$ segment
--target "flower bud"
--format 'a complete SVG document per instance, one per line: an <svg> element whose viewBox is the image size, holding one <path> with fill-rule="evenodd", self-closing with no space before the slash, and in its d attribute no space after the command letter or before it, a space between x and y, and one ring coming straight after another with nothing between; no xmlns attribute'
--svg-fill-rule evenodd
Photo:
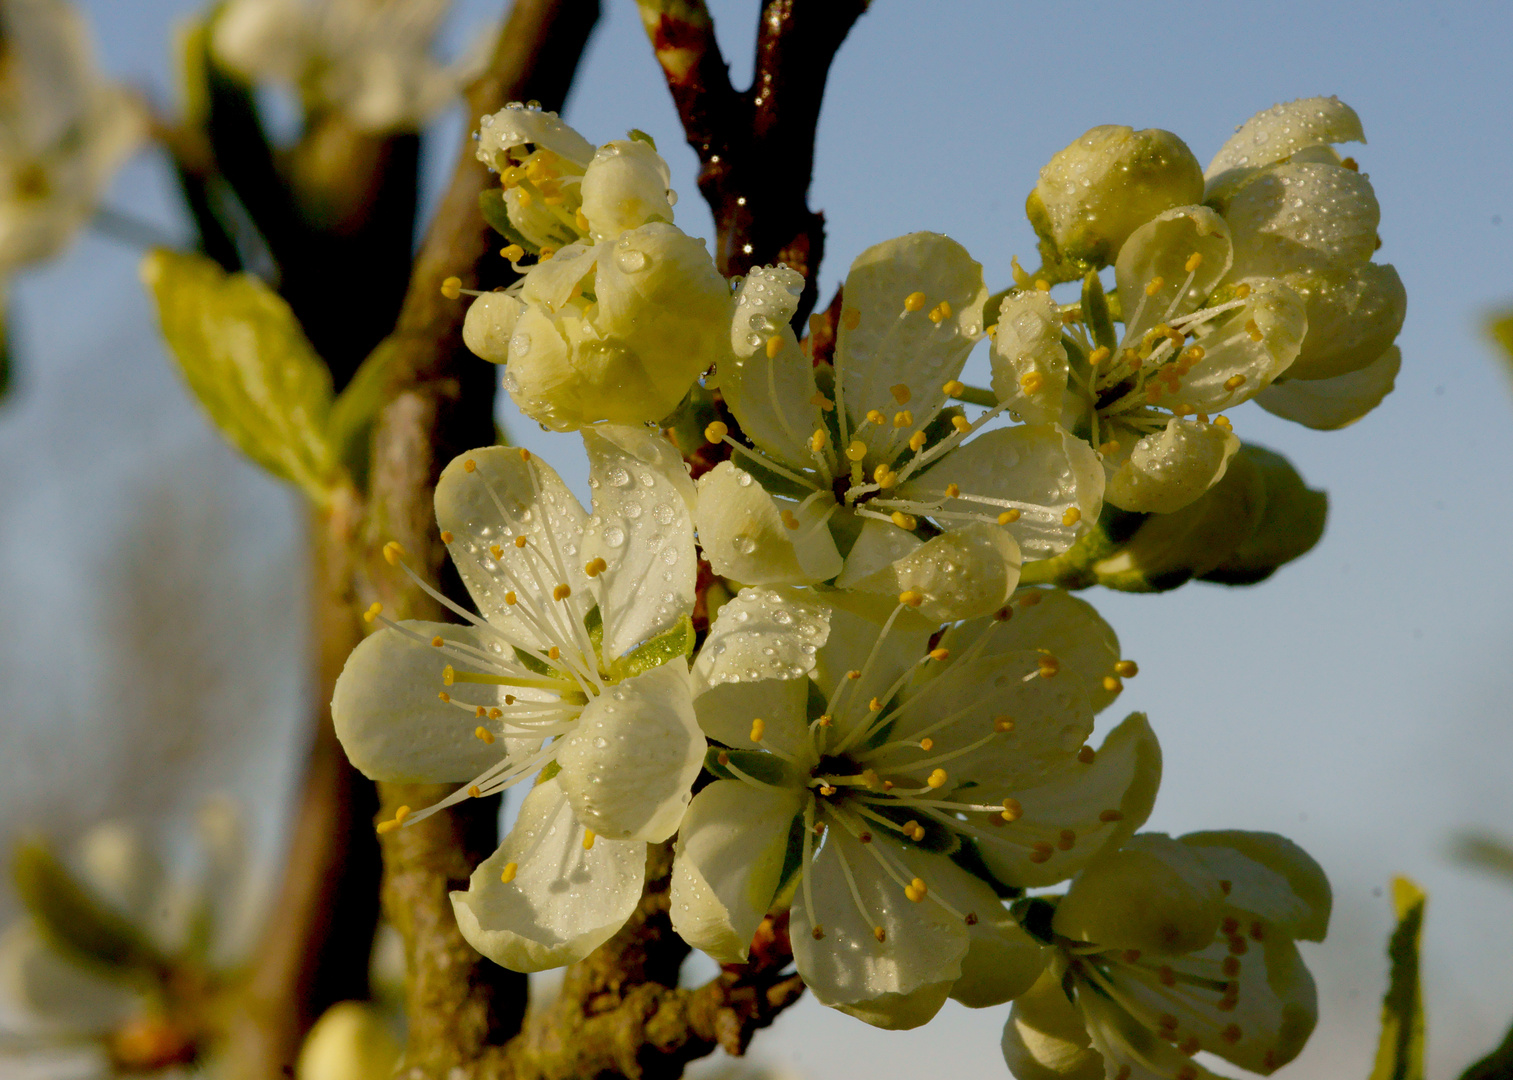
<svg viewBox="0 0 1513 1080"><path fill-rule="evenodd" d="M490 292L477 297L469 307L464 320L463 339L467 348L480 358L502 365L508 360L508 345L522 306L521 301L514 295L502 292Z"/></svg>
<svg viewBox="0 0 1513 1080"><path fill-rule="evenodd" d="M506 388L526 415L562 432L601 421L630 424L658 421L671 413L700 374L727 353L731 300L728 288L703 243L668 224L654 222L623 233L617 241L587 249L574 245L530 272L520 293L522 307L508 337ZM488 345L497 356L497 335ZM484 321L492 316L480 314L480 338Z"/></svg>
<svg viewBox="0 0 1513 1080"><path fill-rule="evenodd" d="M1244 445L1236 456L1255 465L1264 487L1264 507L1259 521L1249 537L1227 555L1221 563L1202 575L1204 580L1230 584L1254 584L1268 577L1283 565L1300 557L1314 547L1322 536L1327 516L1328 498L1324 492L1308 488L1302 477L1285 457L1259 446Z"/></svg>
<svg viewBox="0 0 1513 1080"><path fill-rule="evenodd" d="M670 171L666 163L650 145L638 140L618 140L600 147L586 171L581 185L582 211L589 224L589 233L594 240L614 239L623 232L657 220L672 223L673 212L669 196Z"/></svg>
<svg viewBox="0 0 1513 1080"><path fill-rule="evenodd" d="M986 615L1003 606L1018 584L1021 562L1018 545L1006 529L986 524L973 524L938 535L893 565L898 592L913 591L925 597L919 613L933 622L948 622Z"/></svg>
<svg viewBox="0 0 1513 1080"><path fill-rule="evenodd" d="M309 1032L300 1051L295 1072L296 1080L369 1080L390 1075L400 1056L401 1047L388 1023L374 1006L353 1001L338 1002L326 1010Z"/></svg>
<svg viewBox="0 0 1513 1080"><path fill-rule="evenodd" d="M1191 151L1175 134L1158 129L1134 130L1127 126L1105 125L1093 128L1054 157L1041 171L1039 180L1025 208L1049 261L1060 258L1088 270L1111 262L1121 245L1136 228L1168 209L1203 201L1203 170Z"/></svg>
<svg viewBox="0 0 1513 1080"><path fill-rule="evenodd" d="M1230 458L1241 445L1231 430L1216 424L1197 423L1173 418L1161 432L1144 436L1135 442L1127 458L1110 474L1105 490L1105 500L1121 509L1152 513L1171 513L1197 500L1224 476Z"/></svg>

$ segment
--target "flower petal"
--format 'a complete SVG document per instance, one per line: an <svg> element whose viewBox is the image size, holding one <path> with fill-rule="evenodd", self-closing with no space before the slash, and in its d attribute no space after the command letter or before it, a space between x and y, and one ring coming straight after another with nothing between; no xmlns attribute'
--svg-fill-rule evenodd
<svg viewBox="0 0 1513 1080"><path fill-rule="evenodd" d="M1257 281L1242 307L1219 323L1200 339L1204 354L1180 379L1177 390L1160 399L1167 408L1184 404L1201 413L1216 412L1248 400L1286 372L1297 356L1307 328L1306 308L1302 297L1287 285L1272 281Z"/></svg>
<svg viewBox="0 0 1513 1080"><path fill-rule="evenodd" d="M551 151L582 167L587 165L594 156L594 146L554 112L524 107L517 101L481 121L476 151L478 159L500 172L509 166L508 152L529 144Z"/></svg>
<svg viewBox="0 0 1513 1080"><path fill-rule="evenodd" d="M1191 833L1177 838L1194 849L1215 875L1232 883L1228 901L1231 906L1258 916L1289 937L1322 942L1327 931L1332 905L1332 891L1324 872L1317 862L1295 843L1277 834L1232 830Z"/></svg>
<svg viewBox="0 0 1513 1080"><path fill-rule="evenodd" d="M890 569L892 564L921 547L923 542L912 533L886 522L872 518L864 518L855 541L846 557L844 569L834 582L837 589L853 589L861 582Z"/></svg>
<svg viewBox="0 0 1513 1080"><path fill-rule="evenodd" d="M691 520L696 490L679 454L665 438L643 429L602 424L581 432L589 459L593 514L584 531L583 559L603 558L608 567L599 576L599 601L604 630L604 659L616 659L644 641L673 627L693 606L697 565Z"/></svg>
<svg viewBox="0 0 1513 1080"><path fill-rule="evenodd" d="M667 164L652 146L638 140L615 140L599 148L585 170L581 183L582 211L589 223L591 235L597 240L615 239L622 233L658 219L671 224L675 215L667 197L670 174Z"/></svg>
<svg viewBox="0 0 1513 1080"><path fill-rule="evenodd" d="M1021 562L1018 546L1006 528L978 522L938 535L893 565L885 589L895 595L912 590L925 598L917 610L925 618L940 624L985 615L1003 606L1018 584Z"/></svg>
<svg viewBox="0 0 1513 1080"><path fill-rule="evenodd" d="M1001 1046L1007 1064L1016 1080L1106 1080L1102 1056L1093 1048L1082 1013L1068 1000L1058 972L1048 969L1028 991L1016 998L1004 1029Z"/></svg>
<svg viewBox="0 0 1513 1080"><path fill-rule="evenodd" d="M1377 246L1380 208L1369 179L1357 171L1325 163L1297 162L1271 166L1242 187L1229 202L1224 215L1233 237L1234 251L1233 277L1276 276L1291 272L1346 268L1367 263Z"/></svg>
<svg viewBox="0 0 1513 1080"><path fill-rule="evenodd" d="M803 980L819 1001L879 1027L898 1029L920 1026L936 1014L961 971L961 961L967 952L968 934L964 923L927 895L918 903L906 898L903 887L882 868L870 849L928 883L953 865L943 857L910 850L880 835L865 846L839 826L832 826L807 872L810 878L807 888L800 888L792 908L791 931L795 961ZM807 895L813 898L814 910L809 910ZM886 940L877 940L878 927Z"/></svg>
<svg viewBox="0 0 1513 1080"><path fill-rule="evenodd" d="M794 820L801 808L801 791L754 787L740 780L716 780L697 795L680 825L671 886L670 909L673 927L687 942L723 963L746 963L751 940L771 904L779 884Z"/></svg>
<svg viewBox="0 0 1513 1080"><path fill-rule="evenodd" d="M1136 835L1118 851L1108 852L1084 868L1057 907L1053 924L1057 936L1111 950L1129 949L1167 956L1198 952L1215 940L1227 908L1219 879L1192 849L1160 833Z"/></svg>
<svg viewBox="0 0 1513 1080"><path fill-rule="evenodd" d="M805 467L813 464L809 444L810 434L824 426L815 397L818 391L812 362L800 352L790 321L797 307L804 279L795 270L781 266L752 268L740 291L731 330L732 357L717 365L718 387L727 405L752 443L779 462Z"/></svg>
<svg viewBox="0 0 1513 1080"><path fill-rule="evenodd" d="M784 508L794 515L798 529L790 529L780 515L777 503L750 474L729 461L721 463L699 479L696 517L700 544L715 573L749 585L808 584L833 578L844 564L828 528L819 523L826 507L786 503Z"/></svg>
<svg viewBox="0 0 1513 1080"><path fill-rule="evenodd" d="M661 842L673 833L690 801L692 784L702 765L706 745L693 711L688 671L682 660L675 659L609 688L586 706L574 731L566 737L556 759L561 769L556 778L581 824L608 838Z"/></svg>
<svg viewBox="0 0 1513 1080"><path fill-rule="evenodd" d="M926 656L929 638L939 627L907 609L899 612L886 636L880 638L881 630L898 606L892 598L856 592L827 592L822 595L829 610L830 634L817 653L814 680L835 706L831 745L844 743L856 724L870 724L876 715L867 707L872 698L886 693L899 678ZM861 672L856 681L846 678L850 671Z"/></svg>
<svg viewBox="0 0 1513 1080"><path fill-rule="evenodd" d="M455 458L442 473L435 492L436 518L441 530L452 535L447 544L459 574L483 617L514 639L536 649L575 641L567 622L580 623L593 603L583 564L566 552L581 550L588 515L555 471L538 457L520 449L496 446L480 448ZM506 598L512 592L552 638L546 641ZM558 584L568 584L573 595L565 602L553 601L552 592ZM525 547L515 546L516 537L525 537Z"/></svg>
<svg viewBox="0 0 1513 1080"><path fill-rule="evenodd" d="M1003 300L991 351L992 389L997 400L1007 403L1014 414L1027 423L1053 423L1060 420L1069 367L1066 350L1061 341L1063 325L1058 305L1048 292L1026 290L1010 294Z"/></svg>
<svg viewBox="0 0 1513 1080"><path fill-rule="evenodd" d="M1136 230L1120 249L1115 265L1118 290L1125 307L1125 328L1122 344L1126 347L1138 346L1147 329L1195 310L1230 270L1232 259L1230 228L1218 214L1202 205L1170 209ZM1202 256L1197 267L1190 272L1187 267L1194 255Z"/></svg>
<svg viewBox="0 0 1513 1080"><path fill-rule="evenodd" d="M1253 169L1280 161L1308 147L1316 145L1366 141L1359 118L1355 111L1336 97L1312 97L1275 105L1247 120L1216 154L1205 171L1210 191L1224 181L1224 174L1229 171Z"/></svg>
<svg viewBox="0 0 1513 1080"><path fill-rule="evenodd" d="M453 624L406 621L399 628L383 628L360 643L349 656L334 689L331 706L336 732L352 765L374 780L412 783L461 783L499 763L504 753L473 736L477 720L467 711L440 699L448 656L428 643L437 635L466 649L493 652L499 640L483 631ZM502 707L506 689L519 693L516 688L461 682L446 690L454 702L469 706Z"/></svg>
<svg viewBox="0 0 1513 1080"><path fill-rule="evenodd" d="M945 514L997 515L1003 502L1015 504L1021 515L1005 527L1017 542L1026 561L1054 556L1071 546L1081 528L1075 522L1095 522L1103 504L1104 470L1094 451L1083 440L1075 438L1056 425L1020 425L987 431L949 452L923 474L898 487L898 497L932 503L943 498ZM963 498L943 497L950 484L958 486ZM973 496L1001 502L986 504L972 500Z"/></svg>
<svg viewBox="0 0 1513 1080"><path fill-rule="evenodd" d="M1218 425L1183 420L1173 417L1162 431L1145 435L1134 444L1127 458L1109 475L1105 493L1106 501L1124 510L1152 513L1169 513L1188 505L1223 478L1230 458L1240 449L1240 441L1232 430Z"/></svg>
<svg viewBox="0 0 1513 1080"><path fill-rule="evenodd" d="M1132 714L1107 736L1089 764L1076 757L1053 770L1034 788L1007 792L1020 804L1020 820L975 831L986 866L1003 884L1034 888L1068 879L1102 851L1116 849L1149 818L1162 773L1160 747L1143 714ZM1076 841L1069 850L1055 847L1047 859L1031 858L1033 843L1069 830ZM1000 795L992 786L985 786L982 794Z"/></svg>
<svg viewBox="0 0 1513 1080"><path fill-rule="evenodd" d="M1405 289L1394 267L1389 264L1368 263L1347 269L1290 275L1284 280L1306 299L1307 331L1298 356L1285 372L1288 378L1314 379L1331 378L1361 369L1382 355L1395 339L1405 320L1407 301Z"/></svg>
<svg viewBox="0 0 1513 1080"><path fill-rule="evenodd" d="M534 786L523 802L517 823L501 847L472 873L467 890L450 893L458 925L465 939L484 956L514 971L542 971L580 960L615 934L638 905L645 875L646 847L643 842L596 839L586 849L584 828L576 821L566 796L554 778ZM509 883L500 880L510 865L515 867Z"/></svg>
<svg viewBox="0 0 1513 1080"><path fill-rule="evenodd" d="M917 232L872 246L853 261L843 290L844 304L835 355L838 402L843 399L853 430L871 409L892 417L900 406L891 389L901 384L911 390L910 409L920 417L933 416L947 398L941 387L959 374L972 347L981 336L987 292L980 266L958 242L937 233ZM894 429L869 427L857 434L869 444L894 438ZM922 292L924 301L911 311L905 299Z"/></svg>
<svg viewBox="0 0 1513 1080"><path fill-rule="evenodd" d="M1377 406L1393 388L1401 363L1401 354L1398 346L1392 346L1378 359L1366 367L1348 374L1320 380L1290 379L1270 386L1256 397L1256 403L1268 412L1316 430L1336 430L1354 423Z"/></svg>
<svg viewBox="0 0 1513 1080"><path fill-rule="evenodd" d="M961 964L962 972L949 993L951 998L971 1008L981 1008L998 1005L1017 997L1031 987L1044 969L1048 952L1024 930L986 883L952 863L949 868L937 868L928 884L930 890L966 916L969 945Z"/></svg>
<svg viewBox="0 0 1513 1080"><path fill-rule="evenodd" d="M473 354L494 364L505 364L508 360L509 342L522 309L520 298L510 294L489 292L475 298L469 306L464 320L463 333L464 343Z"/></svg>

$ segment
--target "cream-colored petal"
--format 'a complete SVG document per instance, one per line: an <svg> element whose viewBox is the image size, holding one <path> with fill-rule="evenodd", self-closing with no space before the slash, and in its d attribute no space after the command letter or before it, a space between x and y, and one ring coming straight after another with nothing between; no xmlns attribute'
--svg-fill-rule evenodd
<svg viewBox="0 0 1513 1080"><path fill-rule="evenodd" d="M1220 880L1190 848L1160 833L1136 835L1118 851L1107 852L1084 868L1056 909L1054 928L1058 936L1112 950L1127 949L1170 956L1198 951L1208 946L1218 933L1226 906Z"/></svg>
<svg viewBox="0 0 1513 1080"><path fill-rule="evenodd" d="M513 639L544 649L550 644L566 645L576 638L569 623L582 621L594 602L580 553L588 515L555 471L541 459L515 447L482 447L455 458L442 473L435 494L436 516L454 562L480 613ZM512 592L546 633L532 627L507 598ZM565 602L552 599L555 586L566 584L572 592ZM523 536L526 546L517 547L515 541Z"/></svg>
<svg viewBox="0 0 1513 1080"><path fill-rule="evenodd" d="M880 574L891 576L891 568L894 563L921 547L923 543L915 534L878 519L866 518L862 522L858 535L846 557L844 569L836 578L834 584L838 589L853 589L860 583Z"/></svg>
<svg viewBox="0 0 1513 1080"><path fill-rule="evenodd" d="M1022 562L1018 545L1005 527L974 523L940 534L894 564L888 591L896 595L914 591L924 598L918 610L923 617L938 622L950 622L985 615L1002 607L1017 586Z"/></svg>
<svg viewBox="0 0 1513 1080"><path fill-rule="evenodd" d="M606 661L618 658L642 642L672 628L692 610L697 563L694 547L692 514L696 489L679 454L666 438L642 428L603 425L582 431L589 460L593 513L584 531L582 557L585 565L599 557L607 566L598 576L600 609L604 628L603 650Z"/></svg>
<svg viewBox="0 0 1513 1080"><path fill-rule="evenodd" d="M1204 353L1179 380L1178 389L1158 399L1165 408L1184 406L1201 413L1216 413L1250 399L1287 371L1298 354L1307 329L1306 307L1302 297L1282 282L1257 280L1242 306L1209 327L1199 341Z"/></svg>
<svg viewBox="0 0 1513 1080"><path fill-rule="evenodd" d="M1230 201L1224 215L1232 234L1234 246L1233 277L1276 276L1291 272L1346 268L1367 263L1377 245L1380 208L1369 180L1357 171L1337 166L1304 162L1271 166L1245 185Z"/></svg>
<svg viewBox="0 0 1513 1080"><path fill-rule="evenodd" d="M991 388L998 401L1008 403L1010 411L1026 423L1055 423L1061 418L1068 373L1068 357L1061 340L1064 325L1057 304L1047 291L1027 290L1007 295L1002 303L990 355L992 368Z"/></svg>
<svg viewBox="0 0 1513 1080"><path fill-rule="evenodd" d="M805 983L818 1000L884 1029L912 1028L927 1022L939 1009L960 973L969 942L966 924L927 895L917 903L906 898L904 888L879 864L878 857L890 860L897 874L918 876L927 883L951 863L943 857L908 849L880 835L865 846L838 825L831 825L820 850L806 871L811 880L798 891L792 908L791 931L795 961Z"/></svg>
<svg viewBox="0 0 1513 1080"><path fill-rule="evenodd" d="M1287 936L1321 942L1326 934L1332 906L1332 891L1322 867L1300 847L1284 837L1271 833L1231 830L1190 833L1178 838L1195 849L1212 871L1233 884L1228 899L1231 906L1258 915Z"/></svg>
<svg viewBox="0 0 1513 1080"><path fill-rule="evenodd" d="M667 164L652 146L638 140L616 140L599 147L586 169L581 182L582 212L588 220L591 234L595 240L616 239L622 233L657 219L671 224L675 215L668 199L670 176Z"/></svg>
<svg viewBox="0 0 1513 1080"><path fill-rule="evenodd" d="M1048 951L1026 933L987 884L954 864L936 868L928 884L931 891L965 916L969 939L968 949L961 962L961 974L952 987L949 997L971 1008L983 1008L1001 1004L1019 996L1031 987L1044 969Z"/></svg>
<svg viewBox="0 0 1513 1080"><path fill-rule="evenodd" d="M509 343L522 308L521 301L513 295L507 293L489 292L475 298L469 306L464 320L463 333L464 344L477 356L496 364L505 364L509 357Z"/></svg>
<svg viewBox="0 0 1513 1080"><path fill-rule="evenodd" d="M530 145L551 151L585 168L594 156L594 145L561 120L557 113L524 106L518 102L512 102L503 109L480 120L478 143L476 149L478 159L500 171L508 166L506 152Z"/></svg>
<svg viewBox="0 0 1513 1080"><path fill-rule="evenodd" d="M335 687L331 706L336 732L351 763L371 779L395 782L428 783L459 783L472 779L505 757L503 747L486 745L472 734L479 723L471 707L502 707L506 689L519 694L517 688L473 683L443 684L443 672L449 663L460 663L429 643L437 636L468 650L483 650L492 654L500 641L485 631L453 624L408 621L398 624L403 629L383 628L361 642L348 658ZM439 699L444 690L456 704Z"/></svg>
<svg viewBox="0 0 1513 1080"><path fill-rule="evenodd" d="M738 749L773 749L790 755L811 758L806 711L810 685L808 678L787 678L771 677L713 685L697 693L694 705L700 727L711 740ZM758 719L762 721L760 742L751 738Z"/></svg>
<svg viewBox="0 0 1513 1080"><path fill-rule="evenodd" d="M1393 388L1401 363L1401 354L1398 346L1392 346L1378 359L1366 367L1348 374L1320 380L1289 380L1274 384L1258 395L1255 401L1266 411L1316 430L1336 430L1354 423L1377 406Z"/></svg>
<svg viewBox="0 0 1513 1080"><path fill-rule="evenodd" d="M699 479L696 518L701 549L716 574L751 585L809 584L835 577L844 564L827 527L820 522L829 504L783 502L783 509L752 475L730 461L720 463ZM799 527L791 529L781 515L785 510Z"/></svg>
<svg viewBox="0 0 1513 1080"><path fill-rule="evenodd" d="M1193 502L1223 477L1230 458L1240 449L1240 441L1231 429L1217 425L1173 418L1162 431L1144 436L1135 443L1126 459L1109 475L1105 491L1105 500L1121 509L1152 513L1170 513Z"/></svg>
<svg viewBox="0 0 1513 1080"><path fill-rule="evenodd" d="M790 323L803 288L803 276L786 266L752 268L739 291L731 327L732 355L716 366L719 391L749 440L776 461L807 468L815 466L809 443L814 432L824 427L815 397L818 392L812 361L801 352Z"/></svg>
<svg viewBox="0 0 1513 1080"><path fill-rule="evenodd" d="M942 521L954 524L951 514L993 517L1008 509L1018 510L1019 517L1006 525L1026 561L1050 557L1066 550L1101 511L1104 492L1104 470L1093 449L1056 425L1018 425L990 430L944 454L939 461L898 488L896 497L928 503L944 500ZM961 498L946 497L950 484L958 486ZM974 497L995 501L975 502Z"/></svg>
<svg viewBox="0 0 1513 1080"><path fill-rule="evenodd" d="M867 249L853 262L844 287L844 304L835 355L838 400L843 398L853 431L870 410L880 410L890 419L901 408L891 388L902 385L911 391L907 407L919 418L931 417L947 398L941 386L958 376L969 352L983 332L983 308L987 298L981 267L960 244L940 234L920 232L889 240ZM869 425L858 434L870 447L892 438L893 428L880 429ZM913 311L905 304L916 292L924 298Z"/></svg>
<svg viewBox="0 0 1513 1080"><path fill-rule="evenodd" d="M1336 97L1312 97L1275 105L1247 120L1216 154L1205 171L1210 191L1225 182L1225 174L1232 170L1249 170L1277 162L1315 145L1366 141L1358 114Z"/></svg>
<svg viewBox="0 0 1513 1080"><path fill-rule="evenodd" d="M680 826L671 886L670 910L673 928L689 943L723 963L745 963L753 935L768 911L778 887L795 816L800 812L803 794L797 789L756 788L740 780L716 780L696 796Z"/></svg>
<svg viewBox="0 0 1513 1080"><path fill-rule="evenodd" d="M536 785L523 802L517 823L500 848L473 871L466 891L451 892L453 909L464 938L483 955L511 970L529 972L565 965L583 958L618 931L638 904L645 875L646 845L639 841L595 839L585 847L586 835L555 778Z"/></svg>
<svg viewBox="0 0 1513 1080"><path fill-rule="evenodd" d="M674 659L609 688L586 706L574 731L565 738L555 758L561 769L556 778L581 824L610 839L632 839L659 843L673 833L691 799L691 787L702 765L706 743L694 715L688 671L682 659Z"/></svg>
<svg viewBox="0 0 1513 1080"><path fill-rule="evenodd" d="M1067 998L1059 973L1048 969L1028 992L1016 998L1003 1032L1001 1046L1007 1065L1016 1080L1105 1080L1104 1060L1093 1047L1082 1014Z"/></svg>
<svg viewBox="0 0 1513 1080"><path fill-rule="evenodd" d="M1144 332L1158 324L1194 311L1230 270L1232 259L1230 228L1218 214L1204 206L1185 206L1166 211L1136 230L1120 249L1115 265L1117 286L1125 316L1124 347L1138 347ZM1200 257L1193 270L1186 269L1195 255Z"/></svg>
<svg viewBox="0 0 1513 1080"><path fill-rule="evenodd" d="M1406 317L1407 294L1395 269L1387 264L1368 263L1347 269L1288 276L1285 280L1305 298L1308 328L1298 356L1286 372L1288 379L1319 379L1336 377L1361 369L1380 357L1395 339Z"/></svg>
<svg viewBox="0 0 1513 1080"><path fill-rule="evenodd" d="M868 704L875 697L887 693L896 681L926 656L929 638L939 627L908 608L898 611L886 636L880 637L881 630L898 607L895 598L857 592L828 591L820 595L831 612L829 637L818 651L813 679L834 707L833 726L829 745L837 745L851 734L856 725L877 719ZM854 680L847 677L852 670L860 674Z"/></svg>

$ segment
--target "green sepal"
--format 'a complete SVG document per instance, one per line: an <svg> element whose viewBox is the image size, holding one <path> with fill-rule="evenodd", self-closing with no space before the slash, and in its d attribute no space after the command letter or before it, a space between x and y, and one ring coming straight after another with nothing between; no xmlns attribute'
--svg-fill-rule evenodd
<svg viewBox="0 0 1513 1080"><path fill-rule="evenodd" d="M1037 897L1027 897L1016 901L1010 908L1010 912L1020 923L1023 929L1034 939L1045 945L1052 945L1054 941L1053 921L1056 911L1056 904L1047 898Z"/></svg>
<svg viewBox="0 0 1513 1080"><path fill-rule="evenodd" d="M796 814L790 826L783 865L780 873L779 884L769 908L773 912L785 910L790 907L802 877L805 824L803 814Z"/></svg>
<svg viewBox="0 0 1513 1080"><path fill-rule="evenodd" d="M696 636L690 616L684 613L673 628L648 640L631 652L613 661L609 666L609 675L618 681L630 678L675 659L683 659L692 654L696 641ZM602 640L602 625L600 632Z"/></svg>
<svg viewBox="0 0 1513 1080"><path fill-rule="evenodd" d="M164 980L170 970L171 962L144 934L100 899L89 887L76 879L42 842L25 840L17 848L11 865L16 892L48 943L63 955L113 981L135 984Z"/></svg>
<svg viewBox="0 0 1513 1080"><path fill-rule="evenodd" d="M490 187L479 194L478 198L480 210L487 223L510 242L519 246L528 254L538 254L539 250L536 245L526 238L515 227L509 219L507 207L502 188Z"/></svg>
<svg viewBox="0 0 1513 1080"><path fill-rule="evenodd" d="M728 763L759 782L780 787L792 786L793 778L787 764L774 754L759 750L746 750L713 746L707 750L704 765L705 769L720 779L739 779L736 773L720 761L721 756L725 757Z"/></svg>
<svg viewBox="0 0 1513 1080"><path fill-rule="evenodd" d="M627 132L627 136L630 140L635 141L643 142L650 146L656 152L657 146L653 136L639 129L632 129Z"/></svg>
<svg viewBox="0 0 1513 1080"><path fill-rule="evenodd" d="M260 280L246 273L228 274L209 257L159 250L149 253L142 265L143 277L156 302L162 333L191 391L222 434L241 451L271 473L300 487L317 505L326 503L338 465L326 428L332 401L331 378L286 302Z"/></svg>
<svg viewBox="0 0 1513 1080"><path fill-rule="evenodd" d="M1285 457L1262 447L1246 444L1237 452L1236 459L1245 458L1257 468L1264 487L1264 501L1260 519L1249 536L1212 569L1199 575L1202 580L1232 585L1251 585L1266 579L1283 565L1304 555L1318 543L1324 532L1328 511L1328 496L1324 492L1308 488L1302 477Z"/></svg>
<svg viewBox="0 0 1513 1080"><path fill-rule="evenodd" d="M1368 1080L1424 1080L1424 1022L1420 967L1420 947L1426 895L1416 884L1401 876L1393 881L1392 893L1397 923L1389 941L1388 954L1390 967L1389 986L1383 1000L1381 1033L1375 1065Z"/></svg>
<svg viewBox="0 0 1513 1080"><path fill-rule="evenodd" d="M535 674L547 678L564 678L563 672L519 647L514 645L513 650L518 661L530 671Z"/></svg>
<svg viewBox="0 0 1513 1080"><path fill-rule="evenodd" d="M1097 346L1107 348L1112 354L1119 346L1107 297L1097 272L1088 272L1083 281L1081 308L1082 318L1092 335Z"/></svg>

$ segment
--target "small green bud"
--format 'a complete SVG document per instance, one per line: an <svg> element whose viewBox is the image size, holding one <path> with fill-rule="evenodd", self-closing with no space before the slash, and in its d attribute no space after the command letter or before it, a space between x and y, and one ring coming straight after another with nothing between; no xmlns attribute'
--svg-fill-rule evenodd
<svg viewBox="0 0 1513 1080"><path fill-rule="evenodd" d="M1202 202L1204 187L1202 168L1191 151L1175 134L1158 129L1134 130L1127 126L1105 125L1093 128L1056 155L1040 172L1039 181L1027 200L1026 212L1041 241L1042 254L1048 265L1071 263L1084 272L1110 263L1126 239L1143 224L1170 208Z"/></svg>
<svg viewBox="0 0 1513 1080"><path fill-rule="evenodd" d="M1205 580L1232 585L1254 584L1268 577L1283 565L1300 557L1314 547L1323 534L1327 515L1328 497L1324 492L1310 489L1295 468L1282 456L1259 446L1245 445L1236 456L1253 464L1263 480L1265 499L1261 518L1252 533L1219 564L1200 576Z"/></svg>

